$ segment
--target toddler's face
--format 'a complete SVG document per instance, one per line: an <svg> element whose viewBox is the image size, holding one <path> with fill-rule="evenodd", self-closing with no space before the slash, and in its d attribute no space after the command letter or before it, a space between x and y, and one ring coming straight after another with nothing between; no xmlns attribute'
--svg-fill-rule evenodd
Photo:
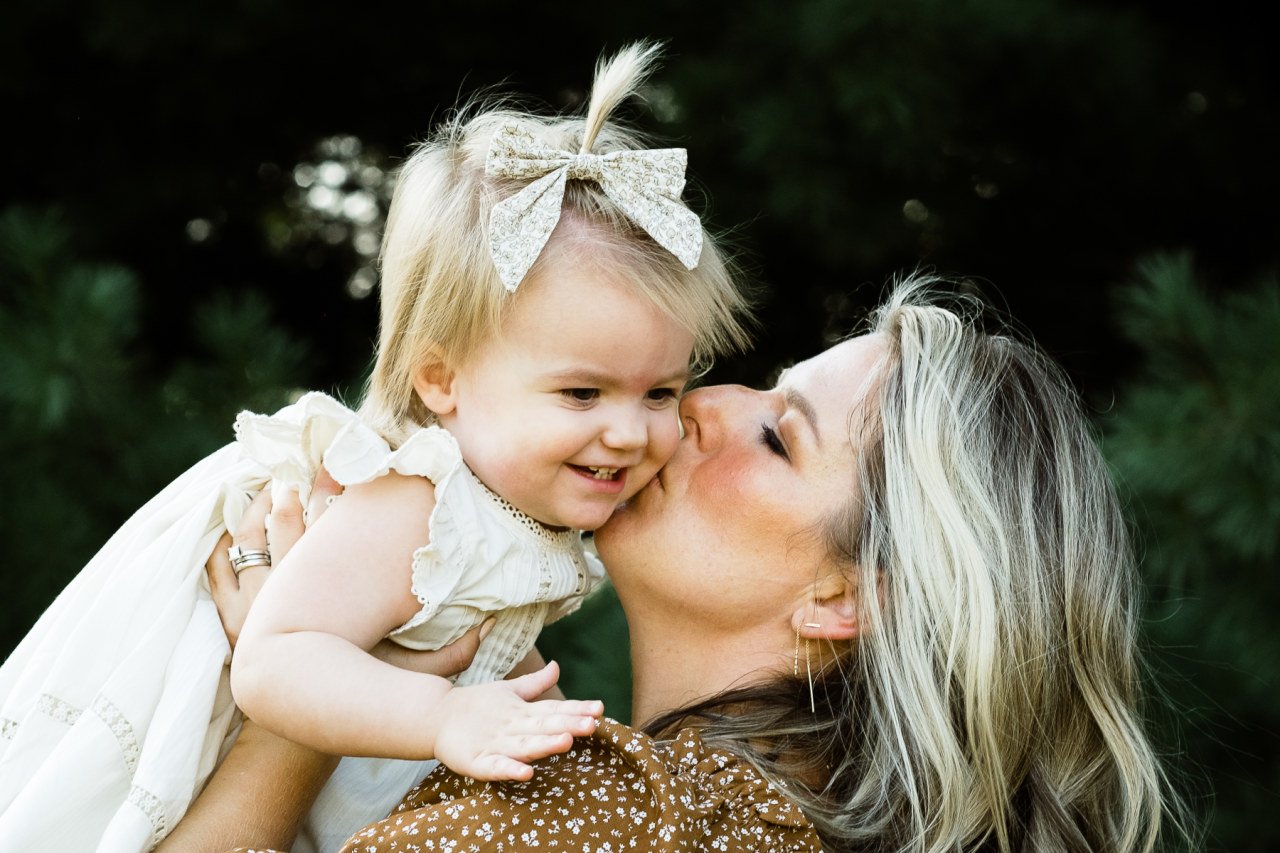
<svg viewBox="0 0 1280 853"><path fill-rule="evenodd" d="M591 530L605 522L617 506L649 482L674 451L679 438L677 401L687 381L693 336L626 283L608 278L589 267L553 261L520 286L500 336L486 345L454 374L445 407L435 406L441 423L456 436L468 465L487 486L521 510L546 525Z"/></svg>

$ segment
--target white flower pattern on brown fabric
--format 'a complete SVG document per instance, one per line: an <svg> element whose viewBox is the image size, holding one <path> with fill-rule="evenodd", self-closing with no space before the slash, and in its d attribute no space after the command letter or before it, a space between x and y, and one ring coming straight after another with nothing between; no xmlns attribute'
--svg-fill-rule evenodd
<svg viewBox="0 0 1280 853"><path fill-rule="evenodd" d="M560 218L566 182L570 179L595 181L631 220L680 260L687 269L695 269L701 255L703 236L700 219L682 203L687 157L686 149L623 150L601 154L575 154L539 144L532 133L515 122L507 122L493 135L484 170L487 176L532 181L522 190L494 206L490 214L489 233L490 251L502 282L509 292L514 292L540 254Z"/></svg>
<svg viewBox="0 0 1280 853"><path fill-rule="evenodd" d="M570 752L540 761L534 779L526 783L483 783L441 770L431 774L408 795L395 814L355 835L347 844L346 853L492 853L527 850L560 853L611 853L640 850L667 853L682 851L821 851L820 840L799 808L737 756L706 747L695 729L684 730L672 741L657 742L634 729L606 719L594 737L577 740Z"/></svg>

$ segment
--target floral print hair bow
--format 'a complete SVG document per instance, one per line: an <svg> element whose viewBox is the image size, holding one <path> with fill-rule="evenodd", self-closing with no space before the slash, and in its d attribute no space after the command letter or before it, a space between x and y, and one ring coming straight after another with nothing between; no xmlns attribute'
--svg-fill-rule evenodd
<svg viewBox="0 0 1280 853"><path fill-rule="evenodd" d="M560 217L567 179L595 181L632 221L679 259L688 270L696 267L703 247L700 219L681 202L687 157L685 149L621 150L601 155L568 153L538 143L531 132L514 123L506 123L494 134L486 160L486 176L533 180L523 190L496 205L491 212L489 231L490 251L501 280L509 293L515 291L543 249Z"/></svg>

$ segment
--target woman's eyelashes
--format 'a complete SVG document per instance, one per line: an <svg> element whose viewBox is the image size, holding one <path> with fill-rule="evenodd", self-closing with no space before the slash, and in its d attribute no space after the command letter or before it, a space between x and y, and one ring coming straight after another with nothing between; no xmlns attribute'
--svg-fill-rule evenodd
<svg viewBox="0 0 1280 853"><path fill-rule="evenodd" d="M766 424L761 424L761 440L763 444L776 454L784 459L789 461L789 454L785 445L776 431L771 427Z"/></svg>

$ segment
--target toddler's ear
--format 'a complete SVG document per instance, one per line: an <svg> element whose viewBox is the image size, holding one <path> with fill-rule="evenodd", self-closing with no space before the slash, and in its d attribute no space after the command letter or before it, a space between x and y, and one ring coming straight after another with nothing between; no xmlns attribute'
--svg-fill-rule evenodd
<svg viewBox="0 0 1280 853"><path fill-rule="evenodd" d="M439 351L433 348L428 357L428 361L419 369L414 378L414 387L418 396L429 410L438 416L449 415L457 407L455 373L446 362Z"/></svg>

